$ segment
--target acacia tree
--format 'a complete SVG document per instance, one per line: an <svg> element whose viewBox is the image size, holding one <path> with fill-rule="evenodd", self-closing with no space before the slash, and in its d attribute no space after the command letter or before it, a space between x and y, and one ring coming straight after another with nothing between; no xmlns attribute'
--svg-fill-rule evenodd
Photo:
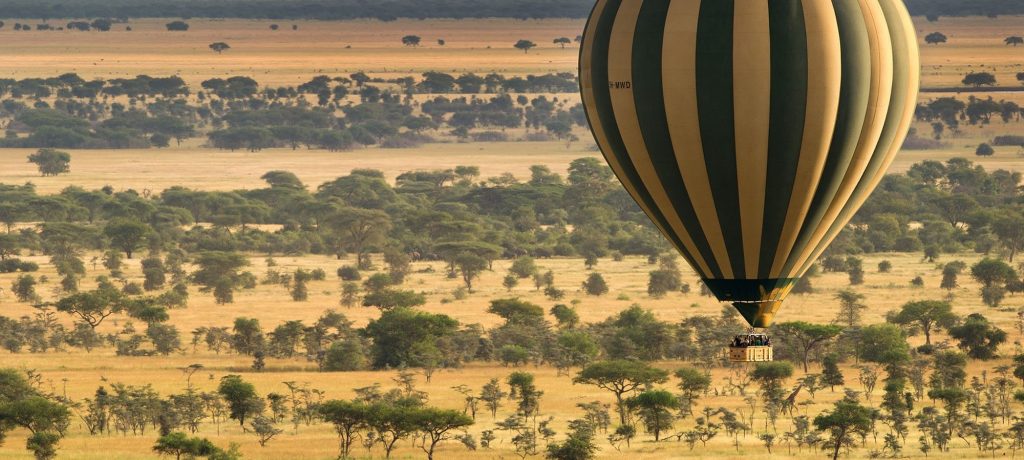
<svg viewBox="0 0 1024 460"><path fill-rule="evenodd" d="M29 431L26 441L26 448L34 453L35 458L46 460L56 457L57 445L64 434L70 422L70 411L67 406L42 395L38 391L21 372L10 369L0 369L0 380L3 384L0 393L0 440L4 439L9 431L15 428L22 428Z"/></svg>
<svg viewBox="0 0 1024 460"><path fill-rule="evenodd" d="M114 314L124 311L125 305L122 296L118 291L111 289L100 289L93 291L76 293L59 300L56 304L56 310L77 316L80 320L94 329L100 325L106 318Z"/></svg>
<svg viewBox="0 0 1024 460"><path fill-rule="evenodd" d="M671 411L678 409L680 400L674 395L666 390L651 390L642 392L626 401L627 406L638 414L648 432L654 435L656 442L660 440L660 435L663 431L671 428L673 417Z"/></svg>
<svg viewBox="0 0 1024 460"><path fill-rule="evenodd" d="M352 446L358 435L358 431L366 427L368 410L366 403L335 400L330 400L318 406L318 411L325 421L333 425L339 437L340 458L345 459L349 458Z"/></svg>
<svg viewBox="0 0 1024 460"><path fill-rule="evenodd" d="M238 421L240 426L244 427L246 420L262 413L264 406L263 400L258 397L254 385L245 381L238 375L228 375L221 378L217 391L228 404L230 418Z"/></svg>
<svg viewBox="0 0 1024 460"><path fill-rule="evenodd" d="M41 175L45 177L50 176L56 176L61 174L70 172L71 155L69 153L49 148L43 148L28 156L28 162L36 164Z"/></svg>
<svg viewBox="0 0 1024 460"><path fill-rule="evenodd" d="M777 362L769 362L757 363L756 367L750 371L749 375L751 379L760 385L760 393L764 403L764 408L768 415L766 425L770 421L773 425L778 412L781 410L784 397L783 385L784 381L792 376L793 372L793 367L789 362L783 361Z"/></svg>
<svg viewBox="0 0 1024 460"><path fill-rule="evenodd" d="M200 268L192 274L192 281L203 286L202 290L207 292L213 291L218 304L233 303L233 293L240 281L238 270L249 264L243 255L234 253L215 251L209 251L198 255L194 263Z"/></svg>
<svg viewBox="0 0 1024 460"><path fill-rule="evenodd" d="M968 316L962 324L949 329L950 335L959 342L959 347L967 353L972 359L988 360L995 357L999 346L1006 341L1007 333L989 322L983 315L975 313Z"/></svg>
<svg viewBox="0 0 1024 460"><path fill-rule="evenodd" d="M835 297L840 302L840 309L835 321L851 328L859 325L861 320L861 312L868 308L863 302L865 296L848 289L837 293Z"/></svg>
<svg viewBox="0 0 1024 460"><path fill-rule="evenodd" d="M676 370L675 375L680 381L678 386L681 391L681 397L679 401L680 412L692 416L693 414L692 408L701 394L707 392L710 388L712 381L710 375L693 368L686 367Z"/></svg>
<svg viewBox="0 0 1024 460"><path fill-rule="evenodd" d="M492 418L496 417L496 413L501 405L501 401L509 394L502 390L499 380L493 377L489 382L482 387L479 399L484 402L485 405L492 414Z"/></svg>
<svg viewBox="0 0 1024 460"><path fill-rule="evenodd" d="M992 223L992 230L1006 249L1010 250L1008 260L1012 264L1018 251L1024 248L1024 213L1013 209L1005 209L1000 212L1001 215Z"/></svg>
<svg viewBox="0 0 1024 460"><path fill-rule="evenodd" d="M931 333L938 329L947 329L956 324L958 318L952 311L952 306L949 302L935 301L917 301L904 304L898 312L890 312L886 319L891 323L903 326L913 326L919 329L925 336L927 345L931 344Z"/></svg>
<svg viewBox="0 0 1024 460"><path fill-rule="evenodd" d="M473 281L479 277L480 273L487 269L489 265L488 260L475 254L467 252L459 255L453 261L455 266L458 270L470 293L473 289Z"/></svg>
<svg viewBox="0 0 1024 460"><path fill-rule="evenodd" d="M168 31L188 31L190 27L188 23L179 20L177 21L173 21L164 25Z"/></svg>
<svg viewBox="0 0 1024 460"><path fill-rule="evenodd" d="M401 40L403 45L413 47L418 47L422 40L420 36L414 35L405 35Z"/></svg>
<svg viewBox="0 0 1024 460"><path fill-rule="evenodd" d="M811 354L817 349L840 334L844 328L837 325L823 325L804 322L789 322L775 325L776 337L782 337L782 342L800 356L803 365L804 373L808 372L808 365Z"/></svg>
<svg viewBox="0 0 1024 460"><path fill-rule="evenodd" d="M384 242L384 238L391 226L390 217L382 211L352 208L346 208L339 211L327 219L330 226L337 232L336 236L342 244L342 247L350 250L356 254L358 266L362 269L369 266L368 251L371 246ZM338 252L339 257L343 254Z"/></svg>
<svg viewBox="0 0 1024 460"><path fill-rule="evenodd" d="M1006 289L1005 285L1017 279L1017 273L1011 266L1000 260L986 258L971 267L971 274L974 279L982 284L981 294L984 302L990 306L997 307L1004 297Z"/></svg>
<svg viewBox="0 0 1024 460"><path fill-rule="evenodd" d="M976 87L985 86L991 86L996 84L996 78L993 74L986 72L970 72L962 79L962 84Z"/></svg>
<svg viewBox="0 0 1024 460"><path fill-rule="evenodd" d="M1004 39L1004 43L1007 45L1011 45L1015 47L1024 44L1024 37L1018 36L1009 36Z"/></svg>
<svg viewBox="0 0 1024 460"><path fill-rule="evenodd" d="M413 421L413 414L416 408L399 405L389 402L379 402L371 405L368 412L367 423L368 427L379 435L378 443L385 449L386 458L389 458L397 442L410 436L415 433L417 428Z"/></svg>
<svg viewBox="0 0 1024 460"><path fill-rule="evenodd" d="M428 460L433 460L436 447L440 442L451 439L452 431L462 429L474 424L473 419L459 411L438 409L429 407L416 410L411 414L412 422L418 432L423 434L423 441L420 446L423 451L427 453Z"/></svg>
<svg viewBox="0 0 1024 460"><path fill-rule="evenodd" d="M829 385L832 391L834 392L835 385L845 385L845 379L838 365L838 358L834 355L830 355L823 358L821 379L822 385Z"/></svg>
<svg viewBox="0 0 1024 460"><path fill-rule="evenodd" d="M210 43L209 48L219 54L223 54L221 53L231 48L227 43L223 42Z"/></svg>
<svg viewBox="0 0 1024 460"><path fill-rule="evenodd" d="M529 40L522 39L518 41L513 45L516 49L524 50L523 51L528 54L529 50L538 46L533 42Z"/></svg>
<svg viewBox="0 0 1024 460"><path fill-rule="evenodd" d="M591 364L581 370L572 381L577 384L589 384L612 392L615 396L621 424L626 424L626 408L624 395L650 385L666 382L668 375L667 371L653 367L643 362L631 360L610 360Z"/></svg>
<svg viewBox="0 0 1024 460"><path fill-rule="evenodd" d="M875 417L873 409L867 408L850 399L843 399L835 404L833 410L817 416L813 422L815 427L818 431L827 432L829 436L826 444L832 451L832 460L837 460L842 449L855 447L857 437L865 437L870 433Z"/></svg>
<svg viewBox="0 0 1024 460"><path fill-rule="evenodd" d="M946 43L948 40L947 36L939 32L934 32L927 35L926 34L925 41L928 44L937 44Z"/></svg>
<svg viewBox="0 0 1024 460"><path fill-rule="evenodd" d="M173 456L177 459L185 458L206 457L213 455L220 451L214 444L205 438L189 437L184 433L180 432L174 432L161 437L157 441L152 448L157 454L164 455Z"/></svg>
<svg viewBox="0 0 1024 460"><path fill-rule="evenodd" d="M112 246L124 252L127 259L131 259L134 251L143 246L145 239L153 233L151 227L137 220L122 218L110 221L104 228L104 233L110 240Z"/></svg>

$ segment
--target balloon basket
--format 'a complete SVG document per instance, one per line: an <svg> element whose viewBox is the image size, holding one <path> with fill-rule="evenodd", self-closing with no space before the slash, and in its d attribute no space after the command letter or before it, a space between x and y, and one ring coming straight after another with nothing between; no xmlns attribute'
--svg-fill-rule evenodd
<svg viewBox="0 0 1024 460"><path fill-rule="evenodd" d="M761 362L769 362L773 361L773 350L770 338L764 334L756 334L752 333L735 337L730 345L728 352L730 362L738 363Z"/></svg>
<svg viewBox="0 0 1024 460"><path fill-rule="evenodd" d="M773 361L773 350L771 346L761 346L755 347L729 347L729 361L735 363L758 362L769 362Z"/></svg>

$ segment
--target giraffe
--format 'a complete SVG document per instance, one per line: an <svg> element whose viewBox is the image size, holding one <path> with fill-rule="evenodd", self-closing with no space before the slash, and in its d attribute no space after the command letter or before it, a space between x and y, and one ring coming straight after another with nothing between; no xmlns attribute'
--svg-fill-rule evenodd
<svg viewBox="0 0 1024 460"><path fill-rule="evenodd" d="M796 399L801 390L803 386L803 383L799 383L796 387L792 393L785 400L782 405L782 411L792 416L795 409Z"/></svg>

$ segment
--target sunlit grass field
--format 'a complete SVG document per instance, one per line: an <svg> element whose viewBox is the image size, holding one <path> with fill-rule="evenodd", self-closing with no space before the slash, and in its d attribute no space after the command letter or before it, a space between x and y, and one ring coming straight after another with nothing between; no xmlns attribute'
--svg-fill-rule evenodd
<svg viewBox="0 0 1024 460"><path fill-rule="evenodd" d="M0 31L0 58L4 63L1 76L14 78L55 76L67 72L76 72L86 78L116 78L147 74L158 76L176 74L193 84L212 77L247 75L271 86L295 86L318 74L346 75L357 71L394 76L416 75L426 71L497 73L515 75L576 71L578 44L562 47L551 42L558 37L574 38L583 32L584 19L536 20L441 20L283 21L190 19L188 32L168 32L163 25L172 19L143 19L115 25L110 32L13 31L14 21L33 25L44 22L38 19L12 20ZM1007 16L996 18L942 18L933 24L920 17L914 19L919 38L937 30L950 37L947 44L921 45L924 87L957 86L967 71L993 70L1001 86L1020 86L1013 76L1024 69L1024 47L1006 46L1003 41L1006 36L1021 34L1021 17ZM534 41L539 46L526 54L511 47L519 38ZM423 37L420 47L404 47L400 37L411 34ZM227 42L232 48L219 55L207 47L212 42ZM63 26L66 21L50 20L51 26ZM280 25L277 31L270 30L271 23Z"/></svg>
<svg viewBox="0 0 1024 460"><path fill-rule="evenodd" d="M255 384L261 394L286 391L286 381L307 382L314 388L325 390L327 398L349 398L353 389L377 383L390 387L397 372L317 373L314 364L301 359L269 359L264 372L251 372L251 358L223 353L217 356L200 345L197 351L189 345L190 331L201 326L230 326L234 318L242 316L259 318L266 332L283 321L299 319L310 325L326 308L339 310L360 326L378 315L377 309L339 306L340 282L332 273L345 262L324 256L276 257L277 270L322 268L331 274L326 281L310 283L308 302L293 302L284 287L261 285L254 290L238 292L235 303L217 306L211 296L192 288L188 309L172 310L170 323L182 330L183 352L167 357L117 357L109 347L88 353L0 354L0 366L33 369L42 374L51 391L77 399L90 396L99 385L120 382L138 385L150 384L163 395L184 391L185 375L180 369L197 362L205 367L191 379L200 390L213 391L221 376L236 372ZM628 258L618 262L603 258L594 270L604 275L612 291L603 297L587 296L578 288L589 273L580 259L538 260L539 268L556 272L556 285L570 294L560 302L575 304L583 322L598 322L635 303L651 310L662 320L676 322L693 315L719 315L724 304L698 294L695 276L686 268L684 278L695 289L689 294L674 293L657 300L646 295L647 272L652 269L643 258ZM460 281L447 279L441 263L415 263L415 272L404 286L427 294L426 311L448 314L464 324L498 325L500 318L485 312L490 299L515 295L549 309L554 303L535 290L528 279L509 293L500 284L509 262L496 262L494 270L483 275L475 292L463 300L452 300ZM915 254L878 254L865 257L866 281L856 290L866 296L865 324L883 322L885 313L910 300L946 298L947 292L938 289L941 271ZM253 437L231 423L223 423L219 435L214 424L206 423L201 434L221 445L238 441L247 458L264 459L290 458L327 459L337 455L333 431L327 426L300 426L297 435L291 428L261 449ZM581 415L575 404L593 401L614 402L611 394L590 386L572 385L570 377L560 376L550 367L521 368L537 375L543 415L555 417L555 430L564 431L566 422ZM641 441L619 454L599 437L605 457L652 458L703 457L740 458L767 453L755 436L741 437L739 452L728 437L721 433L706 449L689 450L685 443L666 441L657 444ZM68 458L95 459L149 459L153 435L89 437L76 419L69 437L62 442L62 454ZM971 376L1006 363L1020 337L1016 330L1016 312L1024 298L1011 296L1000 311L982 306L977 292L980 287L963 275L960 289L953 291L955 311L962 315L980 311L1011 334L1000 361L971 364ZM829 273L813 279L814 294L793 296L779 316L779 321L831 322L839 309L834 294L849 285L846 274ZM421 388L429 393L431 404L454 409L462 408L462 396L451 388L463 384L478 389L491 378L503 378L514 369L497 365L473 364L462 369L439 371L429 384L419 377ZM514 458L508 437L500 433L493 449L470 452L457 443L448 443L439 458ZM821 390L811 403L806 391L798 399L798 413L814 416L842 394ZM742 396L708 396L697 405L745 410L750 415ZM18 303L8 291L0 300L5 315L14 317L35 312L32 307ZM27 458L19 432L0 449L0 458ZM930 453L937 458L972 456L976 450L955 442L951 454ZM261 279L267 270L263 256L253 255L249 269ZM470 433L495 428L489 414L481 414ZM420 458L421 451L404 442L397 458ZM111 332L124 325L125 317L110 317L100 330ZM139 281L142 274L137 260L127 261L127 277ZM728 369L715 370L714 388L723 392ZM958 259L970 263L980 259L976 254L945 255L940 262ZM856 370L845 367L848 386L860 390ZM882 259L891 261L894 267L891 273L880 274L875 267ZM753 424L757 432L764 432L765 417L759 409ZM53 281L38 288L42 296L52 298ZM909 281L919 275L926 281L923 288L912 287ZM780 417L779 434L790 429L789 418ZM870 438L866 449L855 450L855 457L863 457L873 448ZM776 446L774 456L786 459L785 446ZM512 401L499 412L499 419L511 414ZM671 370L684 364L667 362L657 365ZM0 286L8 286L14 277L2 275ZM681 430L694 423L690 420L676 423ZM871 403L877 406L881 391L877 389ZM41 274L57 279L47 266ZM103 273L90 267L90 278ZM914 453L914 444L908 442L907 453ZM915 336L911 344L920 344L923 339ZM812 459L822 454L804 451ZM25 258L43 263L44 257ZM430 266L434 273L422 273Z"/></svg>

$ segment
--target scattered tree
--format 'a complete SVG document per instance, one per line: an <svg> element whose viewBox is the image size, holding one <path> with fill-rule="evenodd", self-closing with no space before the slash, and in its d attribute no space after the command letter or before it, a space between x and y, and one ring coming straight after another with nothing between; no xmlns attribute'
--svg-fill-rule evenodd
<svg viewBox="0 0 1024 460"><path fill-rule="evenodd" d="M71 155L69 153L49 148L44 148L28 156L28 161L37 165L39 171L43 177L54 176L70 172Z"/></svg>
<svg viewBox="0 0 1024 460"><path fill-rule="evenodd" d="M534 42L524 39L519 41L514 44L514 48L525 51L523 53L528 53L530 49L534 48L537 46Z"/></svg>
<svg viewBox="0 0 1024 460"><path fill-rule="evenodd" d="M221 54L225 51L231 48L227 43L223 42L210 43L209 48L219 54Z"/></svg>
<svg viewBox="0 0 1024 460"><path fill-rule="evenodd" d="M977 87L986 86L991 86L996 84L996 79L993 74L986 72L971 72L966 75L962 81L964 85Z"/></svg>
<svg viewBox="0 0 1024 460"><path fill-rule="evenodd" d="M925 40L926 44L937 44L946 43L948 39L947 36L939 32L934 32L926 35Z"/></svg>
<svg viewBox="0 0 1024 460"><path fill-rule="evenodd" d="M892 323L907 327L913 327L919 329L925 336L927 345L931 345L931 333L939 329L948 329L956 324L958 318L952 311L952 305L947 302L937 301L915 301L904 304L898 312L892 312L887 316L887 320Z"/></svg>
<svg viewBox="0 0 1024 460"><path fill-rule="evenodd" d="M615 396L621 424L626 424L626 408L624 395L653 384L662 383L667 380L668 373L664 370L652 367L645 363L639 361L625 360L612 360L594 363L586 367L574 378L573 382L579 384L590 384L612 392Z"/></svg>
<svg viewBox="0 0 1024 460"><path fill-rule="evenodd" d="M416 35L405 35L401 40L403 45L413 47L418 47L421 42L421 37Z"/></svg>

